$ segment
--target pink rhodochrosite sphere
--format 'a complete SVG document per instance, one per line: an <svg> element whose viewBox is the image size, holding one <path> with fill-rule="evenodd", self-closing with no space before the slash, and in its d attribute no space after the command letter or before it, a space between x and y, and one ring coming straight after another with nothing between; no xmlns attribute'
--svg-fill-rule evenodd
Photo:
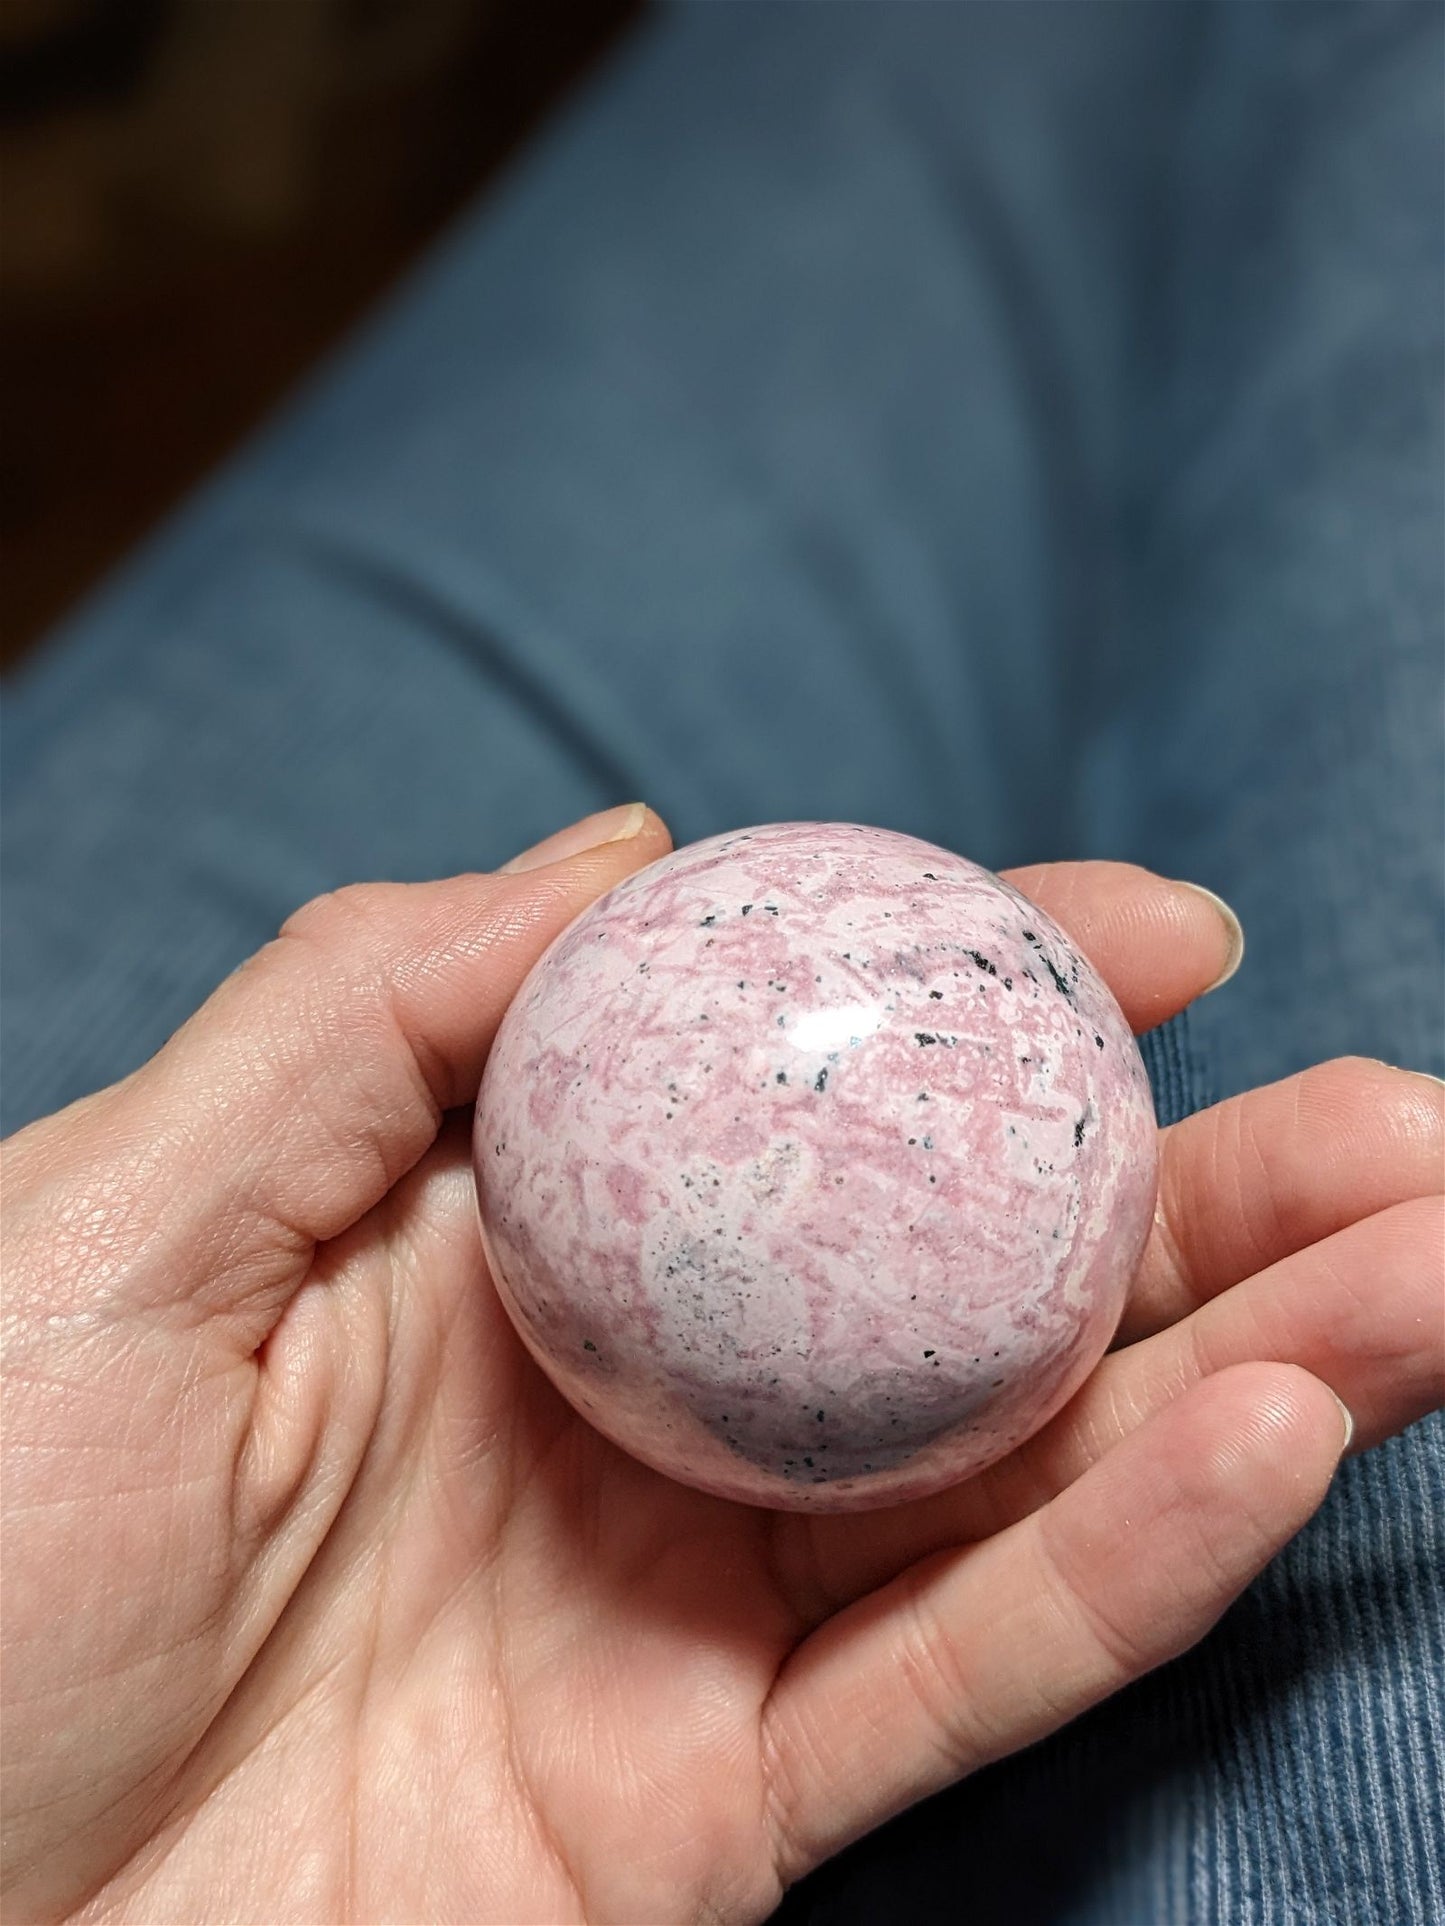
<svg viewBox="0 0 1445 1926"><path fill-rule="evenodd" d="M631 877L581 915L538 961L506 1014L486 1069L476 1117L475 1159L484 1238L496 1283L523 1341L556 1386L602 1434L671 1477L734 1500L786 1509L857 1509L919 1497L966 1477L1013 1449L1058 1409L1107 1349L1151 1223L1156 1185L1156 1121L1141 1055L1114 997L1053 921L1015 890L972 862L905 835L851 824L792 823L727 834L684 848Z"/></svg>

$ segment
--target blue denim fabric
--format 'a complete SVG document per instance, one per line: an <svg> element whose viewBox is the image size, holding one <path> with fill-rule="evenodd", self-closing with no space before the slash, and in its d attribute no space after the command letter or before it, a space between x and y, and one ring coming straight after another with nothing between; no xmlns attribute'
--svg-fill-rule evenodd
<svg viewBox="0 0 1445 1926"><path fill-rule="evenodd" d="M287 415L81 615L10 691L5 745L4 1114L10 1128L132 1068L305 896L358 876L416 877L489 864L586 809L645 794L685 839L754 820L845 816L914 830L997 865L1046 856L1116 855L1209 883L1239 907L1251 944L1242 975L1146 1046L1165 1118L1345 1050L1445 1069L1442 713L1442 12L1436 5L1120 6L701 7L656 22ZM781 1919L1147 1926L1403 1926L1445 1918L1445 1472L1435 1423L1347 1467L1321 1514L1199 1649L1053 1740L905 1816L800 1886Z"/></svg>

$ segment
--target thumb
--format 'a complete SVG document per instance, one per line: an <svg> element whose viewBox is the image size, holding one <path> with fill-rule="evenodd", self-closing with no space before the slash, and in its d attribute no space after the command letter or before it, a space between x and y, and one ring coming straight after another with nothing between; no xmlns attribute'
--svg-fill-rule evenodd
<svg viewBox="0 0 1445 1926"><path fill-rule="evenodd" d="M147 1247L144 1263L89 1267L93 1290L134 1309L184 1297L200 1309L244 1313L244 1324L269 1328L313 1244L337 1236L370 1210L431 1145L445 1110L472 1101L499 1021L528 970L551 940L596 897L671 847L665 824L638 803L586 818L496 872L417 884L359 883L314 900L288 919L278 938L235 972L147 1065L122 1083L15 1138L9 1192L51 1220L84 1221L88 1249L96 1250L96 1208L115 1213L126 1233L110 1249Z"/></svg>

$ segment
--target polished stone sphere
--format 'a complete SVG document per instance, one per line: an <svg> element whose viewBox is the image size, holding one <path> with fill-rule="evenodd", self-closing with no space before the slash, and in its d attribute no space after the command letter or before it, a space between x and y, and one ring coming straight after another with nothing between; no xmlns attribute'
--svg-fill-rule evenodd
<svg viewBox="0 0 1445 1926"><path fill-rule="evenodd" d="M786 1509L850 1510L917 1498L968 1476L1011 1450L1056 1412L1107 1349L1150 1227L1156 1188L1156 1125L1146 1072L1122 1011L1095 971L1041 909L977 864L905 835L856 825L789 823L726 834L680 850L631 877L581 915L540 958L508 1010L490 1056L476 1112L475 1161L485 1245L496 1284L525 1345L565 1397L604 1435L669 1476L733 1500Z"/></svg>

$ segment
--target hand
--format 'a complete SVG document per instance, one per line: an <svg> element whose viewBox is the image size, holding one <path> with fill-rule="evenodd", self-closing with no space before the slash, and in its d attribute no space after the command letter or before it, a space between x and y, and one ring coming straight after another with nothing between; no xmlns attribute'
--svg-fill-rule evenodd
<svg viewBox="0 0 1445 1926"><path fill-rule="evenodd" d="M15 1136L5 1150L4 1644L7 1919L620 1921L761 1918L790 1880L900 1806L1045 1733L1194 1641L1320 1503L1343 1448L1338 1392L1355 1416L1357 1449L1409 1423L1439 1399L1440 1089L1368 1061L1335 1062L1166 1130L1159 1217L1118 1348L1046 1431L984 1477L921 1504L847 1518L762 1513L698 1495L632 1462L578 1421L527 1359L486 1282L475 1223L466 1113L500 1014L539 951L589 900L668 846L650 816L629 839L588 848L613 822L579 824L518 873L346 890L307 906L135 1076ZM1177 1010L1219 974L1228 936L1207 899L1134 868L1082 863L1014 874L1087 948L1140 1028Z"/></svg>

